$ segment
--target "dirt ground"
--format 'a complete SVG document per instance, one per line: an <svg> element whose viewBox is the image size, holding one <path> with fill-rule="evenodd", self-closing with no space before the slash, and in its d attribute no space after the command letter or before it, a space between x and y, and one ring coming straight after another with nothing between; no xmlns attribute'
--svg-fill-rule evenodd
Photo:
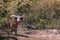
<svg viewBox="0 0 60 40"><path fill-rule="evenodd" d="M27 37L20 36L16 38L18 38L18 40L60 40L60 30L52 29L53 30L49 29L51 30L33 30L27 31L21 34L27 35L25 36L29 36ZM21 33L21 32L20 31L20 33Z"/></svg>

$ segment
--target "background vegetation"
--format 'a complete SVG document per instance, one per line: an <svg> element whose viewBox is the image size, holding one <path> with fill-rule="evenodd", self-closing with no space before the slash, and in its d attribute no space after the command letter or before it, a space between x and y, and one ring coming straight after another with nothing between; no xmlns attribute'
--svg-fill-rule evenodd
<svg viewBox="0 0 60 40"><path fill-rule="evenodd" d="M1 26L3 22L2 21L2 20L7 21L4 19L8 19L7 15L9 15L13 14L25 16L25 18L23 19L25 19L23 23L32 25L36 26L37 29L52 29L57 28L55 29L60 29L60 0L0 0L0 26Z"/></svg>

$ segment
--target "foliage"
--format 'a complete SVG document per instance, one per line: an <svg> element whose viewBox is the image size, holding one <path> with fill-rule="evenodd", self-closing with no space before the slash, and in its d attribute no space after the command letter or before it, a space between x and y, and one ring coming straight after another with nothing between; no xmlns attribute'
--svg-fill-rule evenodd
<svg viewBox="0 0 60 40"><path fill-rule="evenodd" d="M39 29L43 29L56 28L60 28L59 25L60 27L59 23L60 25L59 21L60 23L59 19L60 21L60 4L59 6L60 2L60 1L54 0L48 0L50 1L46 0L47 1L41 0L17 0L19 1L15 0L16 1L12 0L9 0L7 2L7 0L3 2L9 5L11 4L11 6L9 7L8 5L7 10L8 9L11 7L11 9L6 11L11 11L7 13L11 13L10 12L14 14L19 15L25 16L24 20L25 18L24 23L27 24L34 25ZM2 14L3 12L3 16L6 12L3 11L2 13L2 10L0 15L2 16ZM16 5L12 6L14 5L10 3L12 3L11 1L13 1L14 4L15 1ZM7 5L3 4L6 6L7 6ZM4 10L6 9L1 9ZM2 17L0 17L0 18L1 18ZM57 27L57 25L58 25L58 26Z"/></svg>

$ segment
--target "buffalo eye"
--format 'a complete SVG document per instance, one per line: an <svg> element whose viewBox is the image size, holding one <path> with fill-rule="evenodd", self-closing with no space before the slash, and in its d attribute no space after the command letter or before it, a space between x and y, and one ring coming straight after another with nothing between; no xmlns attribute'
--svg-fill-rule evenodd
<svg viewBox="0 0 60 40"><path fill-rule="evenodd" d="M23 20L22 16L20 19L21 20Z"/></svg>

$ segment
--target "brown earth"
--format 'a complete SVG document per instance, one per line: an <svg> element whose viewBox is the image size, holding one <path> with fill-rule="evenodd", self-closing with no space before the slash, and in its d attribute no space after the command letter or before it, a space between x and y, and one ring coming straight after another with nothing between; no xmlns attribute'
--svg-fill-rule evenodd
<svg viewBox="0 0 60 40"><path fill-rule="evenodd" d="M21 36L17 37L18 39L19 40L60 40L60 30L52 29L54 30L34 30L26 31L23 33L22 34L26 35L27 36L29 37L25 37Z"/></svg>

